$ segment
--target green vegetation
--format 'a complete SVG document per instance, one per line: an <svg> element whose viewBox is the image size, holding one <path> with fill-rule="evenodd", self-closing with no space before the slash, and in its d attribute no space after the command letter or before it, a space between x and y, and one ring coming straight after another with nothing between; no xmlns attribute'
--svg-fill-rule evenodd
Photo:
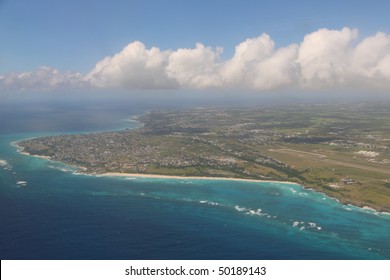
<svg viewBox="0 0 390 280"><path fill-rule="evenodd" d="M145 125L140 129L77 135L68 135L38 138L19 142L24 151L34 155L44 155L63 162L84 167L88 173L103 173L110 172L192 176L228 177L270 180L292 181L325 193L338 199L343 203L349 203L360 206L368 206L381 211L390 211L390 104L367 104L317 105L316 104L271 108L206 108L181 111L155 111L138 118Z"/></svg>

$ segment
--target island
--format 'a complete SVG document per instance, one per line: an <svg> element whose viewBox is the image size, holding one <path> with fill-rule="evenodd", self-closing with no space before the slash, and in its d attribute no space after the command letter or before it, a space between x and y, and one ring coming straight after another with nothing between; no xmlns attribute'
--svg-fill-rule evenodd
<svg viewBox="0 0 390 280"><path fill-rule="evenodd" d="M380 211L390 212L390 104L362 104L305 104L268 107L214 108L200 108L173 110L151 111L136 118L143 125L138 128L118 131L51 136L19 141L17 144L24 153L35 156L43 156L49 159L80 167L86 174L149 174L167 176L229 178L240 179L285 181L297 183L305 187L314 189L338 200L342 203L371 208Z"/></svg>

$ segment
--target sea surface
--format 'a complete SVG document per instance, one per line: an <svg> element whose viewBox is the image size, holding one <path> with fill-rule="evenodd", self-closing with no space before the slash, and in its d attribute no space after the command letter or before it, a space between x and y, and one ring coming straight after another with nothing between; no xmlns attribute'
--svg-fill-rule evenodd
<svg viewBox="0 0 390 280"><path fill-rule="evenodd" d="M172 179L153 179L125 177L104 177L81 175L73 168L60 163L20 154L12 143L17 140L46 135L69 133L79 133L137 127L139 124L130 120L129 116L138 115L148 109L131 106L117 110L106 105L98 104L92 108L83 106L77 108L52 106L33 106L17 107L11 104L6 108L0 106L0 259L7 259L390 259L390 215L342 204L320 193L305 189L298 185L270 182L250 182Z"/></svg>

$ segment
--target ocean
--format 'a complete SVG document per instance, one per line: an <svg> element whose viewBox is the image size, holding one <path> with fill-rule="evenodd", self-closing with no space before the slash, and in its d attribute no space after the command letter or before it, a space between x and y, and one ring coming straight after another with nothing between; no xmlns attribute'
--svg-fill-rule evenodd
<svg viewBox="0 0 390 280"><path fill-rule="evenodd" d="M105 177L82 175L72 168L63 164L20 154L12 143L18 140L39 136L66 133L82 133L136 127L140 125L129 120L130 116L141 114L150 108L141 108L135 104L123 106L118 110L115 104L102 103L82 106L37 104L9 104L0 107L0 259L216 259L241 259L245 260L262 259L390 259L390 215L342 204L322 194L297 185L274 182L252 182L181 179L159 179L124 177Z"/></svg>

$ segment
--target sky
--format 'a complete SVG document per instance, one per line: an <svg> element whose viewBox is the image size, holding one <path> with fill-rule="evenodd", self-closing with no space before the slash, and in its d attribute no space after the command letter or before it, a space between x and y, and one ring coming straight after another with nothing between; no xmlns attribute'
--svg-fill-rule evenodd
<svg viewBox="0 0 390 280"><path fill-rule="evenodd" d="M377 0L365 1L346 1L214 0L164 0L116 0L111 1L93 0L0 0L0 92L21 91L50 91L114 89L127 91L144 90L214 90L221 91L244 90L262 92L286 90L295 91L299 90L319 92L325 91L356 90L390 92L390 2Z"/></svg>

